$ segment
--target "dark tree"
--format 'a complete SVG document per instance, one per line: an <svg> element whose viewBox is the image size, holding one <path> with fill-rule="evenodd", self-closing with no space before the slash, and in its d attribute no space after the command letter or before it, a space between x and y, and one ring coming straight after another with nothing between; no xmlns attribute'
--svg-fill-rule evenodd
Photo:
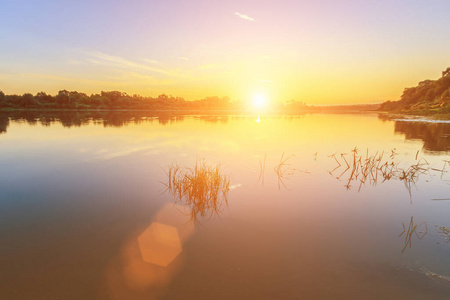
<svg viewBox="0 0 450 300"><path fill-rule="evenodd" d="M20 105L24 106L25 107L29 107L35 104L34 97L31 93L25 93L24 95L23 93L22 99L20 103Z"/></svg>
<svg viewBox="0 0 450 300"><path fill-rule="evenodd" d="M55 99L57 104L64 106L65 105L69 104L69 92L66 90L60 90L56 96Z"/></svg>
<svg viewBox="0 0 450 300"><path fill-rule="evenodd" d="M5 102L5 96L4 92L0 90L0 104Z"/></svg>

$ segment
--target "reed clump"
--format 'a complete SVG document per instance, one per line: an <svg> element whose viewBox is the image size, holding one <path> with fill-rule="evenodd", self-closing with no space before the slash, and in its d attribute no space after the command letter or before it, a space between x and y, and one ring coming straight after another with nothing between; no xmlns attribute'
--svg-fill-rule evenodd
<svg viewBox="0 0 450 300"><path fill-rule="evenodd" d="M396 149L392 149L387 155L384 151L370 154L368 148L365 154L360 154L359 149L355 147L349 154L345 153L335 153L329 156L335 160L337 165L333 170L328 172L334 177L336 172L340 172L336 178L345 180L347 190L351 189L352 185L356 183L359 192L364 184L370 184L374 186L378 184L393 179L402 180L411 197L411 190L418 180L421 175L427 174L432 170L438 171L442 173L446 172L445 168L447 164L446 162L442 169L437 169L431 168L428 162L424 158L418 159L418 152L416 155L416 162L406 167L400 165L400 162L395 159L397 155Z"/></svg>
<svg viewBox="0 0 450 300"><path fill-rule="evenodd" d="M200 217L205 218L211 218L214 214L218 214L222 212L224 207L228 205L228 194L230 190L230 177L222 174L221 169L219 165L209 165L204 159L196 162L195 167L182 167L175 163L171 164L166 171L167 177L167 182L162 182L166 187L166 191L173 195L176 203L184 205L190 208L191 221L198 222Z"/></svg>

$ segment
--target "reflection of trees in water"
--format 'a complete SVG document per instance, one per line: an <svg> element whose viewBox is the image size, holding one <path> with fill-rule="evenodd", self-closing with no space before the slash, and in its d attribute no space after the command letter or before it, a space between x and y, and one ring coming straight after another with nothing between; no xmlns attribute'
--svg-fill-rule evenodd
<svg viewBox="0 0 450 300"><path fill-rule="evenodd" d="M219 123L224 124L228 123L229 119L229 116L225 115L220 116L216 115L213 116L209 115L205 115L207 116L201 115L203 116L197 116L194 118L210 123Z"/></svg>
<svg viewBox="0 0 450 300"><path fill-rule="evenodd" d="M105 127L122 127L131 124L138 124L146 122L157 122L162 125L179 122L184 120L186 112L166 112L156 111L154 112L146 111L58 111L50 112L42 111L17 111L13 112L8 112L0 113L0 133L6 132L11 120L13 122L22 123L26 123L30 125L35 125L39 124L46 127L55 124L61 124L65 127L79 127L91 124L102 125ZM198 116L194 117L203 121L213 123L227 123L230 117L226 115L214 115L210 115Z"/></svg>
<svg viewBox="0 0 450 300"><path fill-rule="evenodd" d="M450 151L450 124L446 123L433 123L415 122L395 121L395 132L399 133L404 134L407 140L418 139L422 140L424 143L424 149L432 151Z"/></svg>
<svg viewBox="0 0 450 300"><path fill-rule="evenodd" d="M238 120L244 115L230 115L229 113L216 111L212 112L204 111L14 111L0 113L0 132L5 132L9 124L9 120L19 123L26 123L30 125L35 125L39 124L47 127L57 123L69 128L85 126L90 124L101 125L105 127L122 127L131 124L138 124L146 122L157 122L162 125L166 125L184 121L188 115L195 119L208 123L226 124L230 121ZM283 119L289 121L303 116L284 116Z"/></svg>
<svg viewBox="0 0 450 300"><path fill-rule="evenodd" d="M9 117L3 114L0 114L0 133L6 133L7 127L9 126L10 120L9 122Z"/></svg>

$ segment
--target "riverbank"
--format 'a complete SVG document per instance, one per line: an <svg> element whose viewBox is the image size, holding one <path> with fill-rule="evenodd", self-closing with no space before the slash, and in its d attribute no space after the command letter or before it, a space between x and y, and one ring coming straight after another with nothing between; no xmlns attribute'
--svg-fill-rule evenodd
<svg viewBox="0 0 450 300"><path fill-rule="evenodd" d="M380 117L387 119L398 119L415 120L440 121L450 121L450 112L444 111L419 111L416 110L412 111L401 111L397 112L385 111L380 111Z"/></svg>

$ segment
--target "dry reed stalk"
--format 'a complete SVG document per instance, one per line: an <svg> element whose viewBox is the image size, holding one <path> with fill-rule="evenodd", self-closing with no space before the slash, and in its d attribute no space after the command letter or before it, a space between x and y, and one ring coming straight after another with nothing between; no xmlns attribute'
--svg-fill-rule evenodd
<svg viewBox="0 0 450 300"><path fill-rule="evenodd" d="M220 165L213 166L208 164L203 160L196 162L195 167L181 167L174 162L168 167L167 176L167 183L163 183L166 187L165 193L167 191L174 197L175 202L189 207L191 211L191 217L190 221L195 222L199 222L199 216L204 217L211 218L214 214L218 214L222 212L224 206L228 206L228 193L230 189L230 178L221 174Z"/></svg>

